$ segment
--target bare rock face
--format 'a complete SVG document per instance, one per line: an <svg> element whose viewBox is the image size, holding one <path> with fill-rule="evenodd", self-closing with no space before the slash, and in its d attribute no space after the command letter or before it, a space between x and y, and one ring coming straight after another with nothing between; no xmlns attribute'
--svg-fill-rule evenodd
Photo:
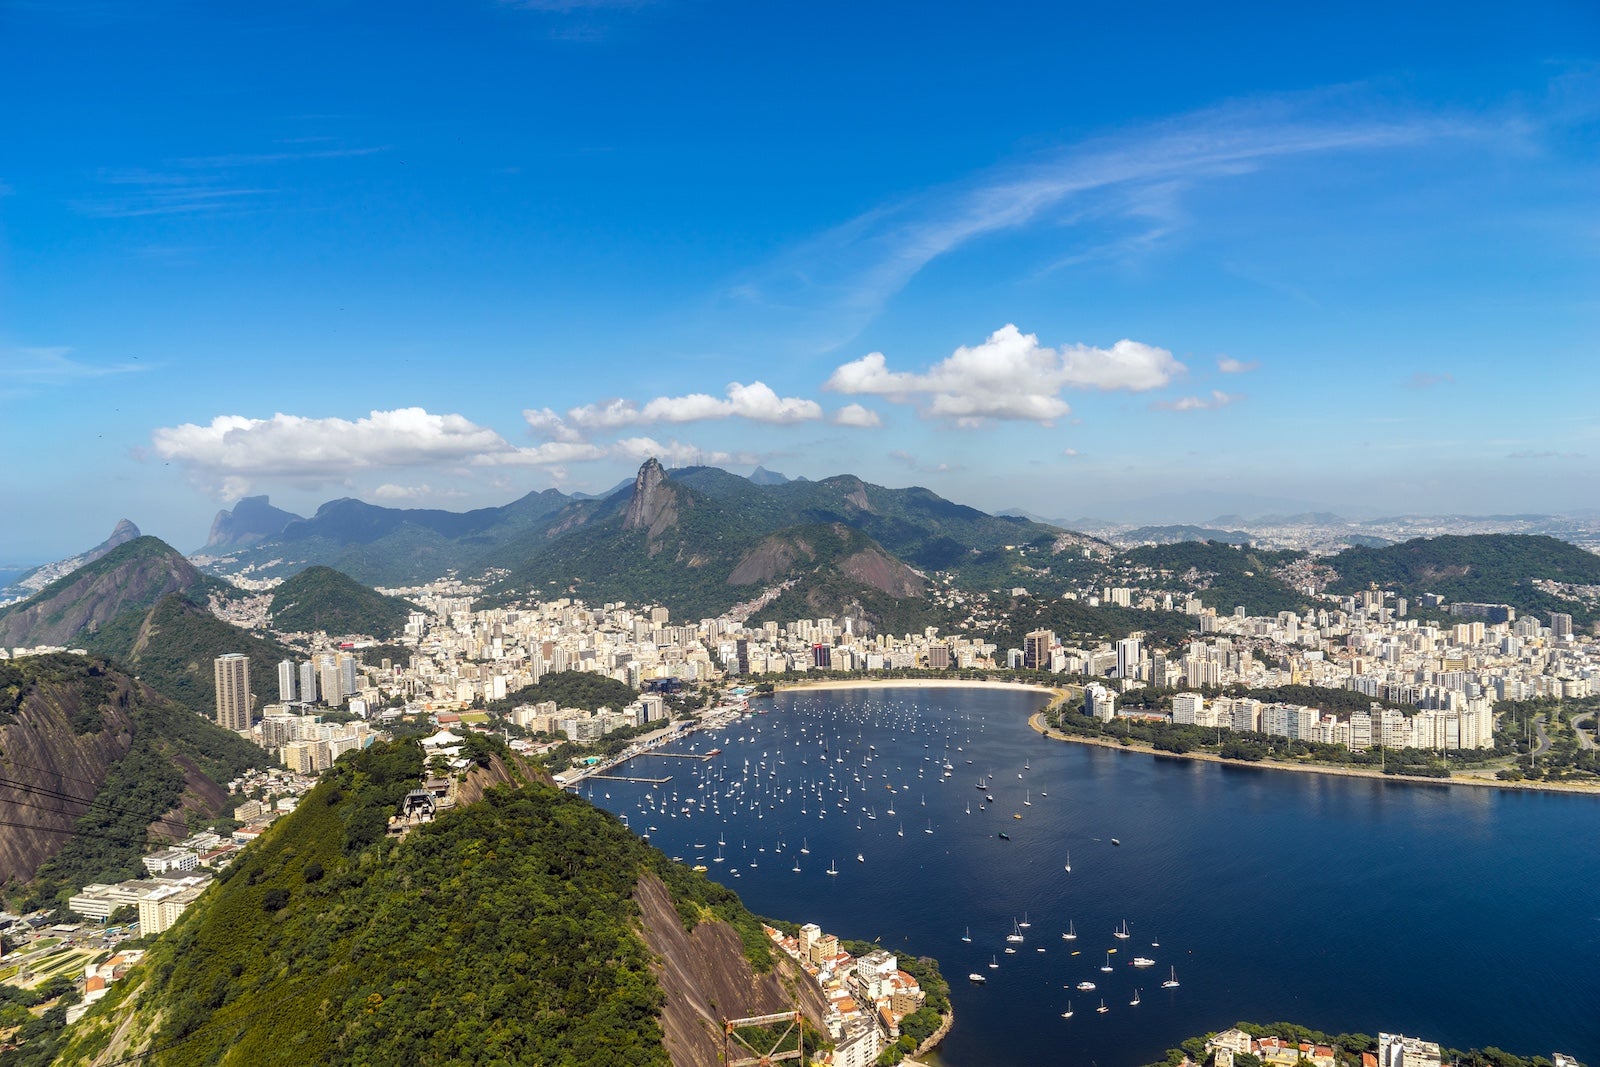
<svg viewBox="0 0 1600 1067"><path fill-rule="evenodd" d="M665 995L661 1018L665 1046L674 1067L717 1067L722 1061L722 1020L801 1009L814 1028L821 1030L827 1007L816 984L780 952L776 967L766 974L756 975L744 955L740 937L733 927L719 920L704 920L687 932L665 885L652 874L641 874L633 897L639 908L643 936L656 960L653 969Z"/></svg>
<svg viewBox="0 0 1600 1067"><path fill-rule="evenodd" d="M678 522L678 499L676 491L668 482L666 473L657 459L652 457L642 465L636 477L624 524L625 530L646 529L652 541Z"/></svg>
<svg viewBox="0 0 1600 1067"><path fill-rule="evenodd" d="M841 562L839 570L856 581L900 599L924 596L926 591L926 583L916 571L874 546L856 553Z"/></svg>

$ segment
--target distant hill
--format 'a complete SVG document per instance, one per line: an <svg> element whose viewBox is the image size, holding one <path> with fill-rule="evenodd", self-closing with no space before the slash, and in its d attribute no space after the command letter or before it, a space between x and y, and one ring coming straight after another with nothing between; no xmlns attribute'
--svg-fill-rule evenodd
<svg viewBox="0 0 1600 1067"><path fill-rule="evenodd" d="M1304 552L1277 552L1213 541L1200 542L1184 541L1129 549L1122 557L1128 562L1166 572L1196 595L1202 603L1222 614L1231 614L1235 607L1242 606L1252 615L1273 615L1281 611L1304 611L1308 605L1306 597L1273 575L1275 570L1304 557Z"/></svg>
<svg viewBox="0 0 1600 1067"><path fill-rule="evenodd" d="M249 676L255 711L278 698L276 666L294 652L271 637L249 632L222 620L182 594L173 593L146 610L128 609L87 638L87 647L125 667L157 691L204 717L213 716L215 707L214 658L229 653L242 653L250 658Z"/></svg>
<svg viewBox="0 0 1600 1067"><path fill-rule="evenodd" d="M293 522L304 521L302 517L271 505L265 495L240 499L231 510L223 509L216 515L203 551L213 551L247 547L280 534Z"/></svg>
<svg viewBox="0 0 1600 1067"><path fill-rule="evenodd" d="M686 468L669 474L654 459L642 466L633 486L605 500L574 502L557 514L548 528L508 544L489 558L511 572L494 590L500 595L575 595L594 603L615 600L664 603L679 619L713 616L759 594L763 588L790 580L801 584L799 595L814 604L836 608L854 599L878 605L859 614L865 620L893 615L890 602L920 598L925 582L917 571L960 564L977 551L1042 536L1048 540L1061 532L1023 520L1000 518L947 501L924 489L889 490L849 477L761 486L716 468Z"/></svg>
<svg viewBox="0 0 1600 1067"><path fill-rule="evenodd" d="M70 645L128 610L146 609L171 593L197 593L203 598L207 589L223 588L225 584L201 574L181 554L155 537L140 536L115 548L97 560L48 585L28 599L0 610L0 646Z"/></svg>
<svg viewBox="0 0 1600 1067"><path fill-rule="evenodd" d="M323 631L336 635L359 634L388 639L402 632L410 613L419 609L406 600L381 594L334 569L320 565L310 567L280 584L272 591L269 612L273 627L283 633Z"/></svg>
<svg viewBox="0 0 1600 1067"><path fill-rule="evenodd" d="M10 894L37 876L39 881L21 896L52 905L87 882L120 880L143 873L138 860L152 840L175 840L187 836L186 813L213 819L227 808L226 782L247 768L267 761L264 751L139 684L101 658L57 654L0 662L0 748L4 781L0 795L11 815L0 828L0 876Z"/></svg>
<svg viewBox="0 0 1600 1067"><path fill-rule="evenodd" d="M423 773L423 755L416 743L384 743L348 755L151 948L135 996L110 997L78 1023L56 1063L67 1065L137 1058L150 1066L234 1061L267 1067L320 1063L466 1063L627 1064L639 1067L712 1067L722 1059L722 1018L801 1009L817 1031L828 1009L816 986L765 940L758 922L731 891L666 858L604 812L557 788L486 738L469 741L477 766L462 785L462 803L397 840L385 838L385 825Z"/></svg>
<svg viewBox="0 0 1600 1067"><path fill-rule="evenodd" d="M751 482L758 485L778 485L785 484L791 480L781 473L770 471L758 465L748 477Z"/></svg>
<svg viewBox="0 0 1600 1067"><path fill-rule="evenodd" d="M1534 577L1575 584L1600 584L1600 556L1560 540L1542 535L1488 534L1419 538L1381 548L1351 547L1328 560L1340 577L1329 588L1333 593L1354 594L1375 585L1415 600L1421 593L1434 593L1450 601L1506 603L1523 613L1542 615L1547 623L1549 612L1567 612L1583 624L1594 620L1597 614L1580 603L1544 593L1531 584Z"/></svg>
<svg viewBox="0 0 1600 1067"><path fill-rule="evenodd" d="M545 531L553 515L573 503L573 499L553 489L527 495L505 506L458 513L439 510L387 508L348 498L327 502L310 518L292 520L275 535L213 553L221 558L211 569L228 574L253 564L259 576L287 577L312 565L326 565L369 585L406 585L432 580L452 571L481 571L489 554L530 531Z"/></svg>
<svg viewBox="0 0 1600 1067"><path fill-rule="evenodd" d="M27 596L37 592L53 582L68 575L83 566L98 560L114 549L141 536L139 528L129 520L124 518L119 521L107 539L88 551L64 560L39 566L18 575L8 588L1 590L7 598Z"/></svg>
<svg viewBox="0 0 1600 1067"><path fill-rule="evenodd" d="M312 518L290 522L279 534L222 553L211 570L228 574L252 565L256 576L287 576L314 565L328 566L369 585L401 585L434 579L447 573L478 574L491 567L512 572L502 589L583 588L586 599L663 600L686 615L714 614L739 601L739 591L723 585L743 554L765 537L792 528L841 523L868 536L889 556L919 570L958 567L975 552L1061 533L1056 528L1015 517L995 516L950 502L923 488L889 489L846 475L815 482L759 471L746 478L712 467L688 467L668 472L652 459L669 504L644 527L626 524L638 478L603 496L568 495L552 490L530 494L505 506L463 513L386 508L347 499L325 503Z"/></svg>
<svg viewBox="0 0 1600 1067"><path fill-rule="evenodd" d="M1252 542L1251 534L1237 530L1227 530L1183 524L1178 525L1144 526L1132 529L1117 534L1111 539L1120 544L1133 545L1154 543L1161 544L1193 541L1198 542L1214 541L1229 544L1245 545Z"/></svg>

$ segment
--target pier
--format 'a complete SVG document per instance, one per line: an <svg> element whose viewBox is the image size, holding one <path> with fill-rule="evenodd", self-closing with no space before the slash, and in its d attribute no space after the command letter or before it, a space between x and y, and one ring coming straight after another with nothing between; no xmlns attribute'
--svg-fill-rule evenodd
<svg viewBox="0 0 1600 1067"><path fill-rule="evenodd" d="M599 773L586 776L586 780L602 780L654 784L663 784L671 781L673 776L659 777L635 777L604 773Z"/></svg>
<svg viewBox="0 0 1600 1067"><path fill-rule="evenodd" d="M651 756L667 758L680 758L704 761L708 761L721 752L718 750L704 754L690 752L686 753L680 752L663 752L646 749L629 758L641 758L647 756Z"/></svg>

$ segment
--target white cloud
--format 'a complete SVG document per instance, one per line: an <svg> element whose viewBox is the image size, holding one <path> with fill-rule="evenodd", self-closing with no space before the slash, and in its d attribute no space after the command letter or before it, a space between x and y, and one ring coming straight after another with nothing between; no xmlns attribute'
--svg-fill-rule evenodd
<svg viewBox="0 0 1600 1067"><path fill-rule="evenodd" d="M1143 391L1164 386L1187 370L1167 350L1125 339L1106 349L1079 344L1055 349L1040 345L1036 334L1023 334L1015 325L1007 324L978 346L961 346L949 357L922 373L891 371L883 354L876 351L837 368L823 388L850 395L878 395L898 403L917 403L924 417L948 419L965 428L993 419L1049 422L1069 414L1071 407L1059 394L1068 388Z"/></svg>
<svg viewBox="0 0 1600 1067"><path fill-rule="evenodd" d="M1156 409L1181 412L1204 410L1217 410L1244 399L1243 394L1231 394L1214 389L1208 397L1188 396L1172 401L1162 401L1153 405Z"/></svg>
<svg viewBox="0 0 1600 1067"><path fill-rule="evenodd" d="M413 486L407 486L390 483L385 483L372 490L371 496L379 500L402 501L412 501L426 499L455 498L463 497L467 495L464 491L457 489L437 490L425 483Z"/></svg>
<svg viewBox="0 0 1600 1067"><path fill-rule="evenodd" d="M234 415L217 416L207 425L186 424L158 429L152 433L153 451L160 458L186 466L197 474L240 491L255 477L272 476L318 481L338 480L356 471L379 468L403 468L465 460L512 449L500 435L459 415L431 413L416 407L373 412L361 419L309 418L278 413L268 420Z"/></svg>
<svg viewBox="0 0 1600 1067"><path fill-rule="evenodd" d="M547 467L575 462L587 462L606 458L610 454L605 447L579 441L560 440L545 443L537 446L512 448L507 450L487 453L472 458L472 463L482 466L526 466Z"/></svg>
<svg viewBox="0 0 1600 1067"><path fill-rule="evenodd" d="M1239 374L1254 371L1259 367L1259 363L1254 361L1246 362L1225 356L1221 356L1217 361L1218 370L1225 374Z"/></svg>
<svg viewBox="0 0 1600 1067"><path fill-rule="evenodd" d="M1076 448L1068 447L1062 450L1063 457L1070 458L1077 458L1082 454Z"/></svg>
<svg viewBox="0 0 1600 1067"><path fill-rule="evenodd" d="M835 425L863 428L872 428L881 426L882 422L878 413L858 403L850 403L836 411L832 420Z"/></svg>
<svg viewBox="0 0 1600 1067"><path fill-rule="evenodd" d="M630 400L618 399L572 408L563 417L549 408L524 410L524 419L536 434L556 441L578 441L587 433L662 423L675 424L732 418L740 418L768 424L789 424L822 419L822 407L814 401L796 397L781 397L763 382L757 381L747 385L737 382L728 384L723 399L702 393L653 398L641 406Z"/></svg>
<svg viewBox="0 0 1600 1067"><path fill-rule="evenodd" d="M648 437L621 438L611 446L611 455L638 463L655 456L667 467L708 465L712 466L757 465L763 457L753 452L732 452L703 449L694 445L673 440L664 443Z"/></svg>

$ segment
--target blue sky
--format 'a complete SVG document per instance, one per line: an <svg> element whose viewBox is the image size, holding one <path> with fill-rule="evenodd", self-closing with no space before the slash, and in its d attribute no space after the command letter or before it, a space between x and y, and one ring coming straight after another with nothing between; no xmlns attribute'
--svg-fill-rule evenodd
<svg viewBox="0 0 1600 1067"><path fill-rule="evenodd" d="M0 239L0 422L12 519L0 527L0 562L33 562L89 547L123 515L186 550L200 545L217 507L259 492L304 515L332 497L457 510L504 502L532 489L601 490L633 471L643 457L927 486L957 501L1058 517L1135 515L1153 498L1210 491L1308 503L1345 513L1563 511L1595 506L1600 485L1600 197L1600 11L1593 4L1233 5L1197 16L1192 5L826 4L550 0L242 5L10 0L1 4Z"/></svg>

